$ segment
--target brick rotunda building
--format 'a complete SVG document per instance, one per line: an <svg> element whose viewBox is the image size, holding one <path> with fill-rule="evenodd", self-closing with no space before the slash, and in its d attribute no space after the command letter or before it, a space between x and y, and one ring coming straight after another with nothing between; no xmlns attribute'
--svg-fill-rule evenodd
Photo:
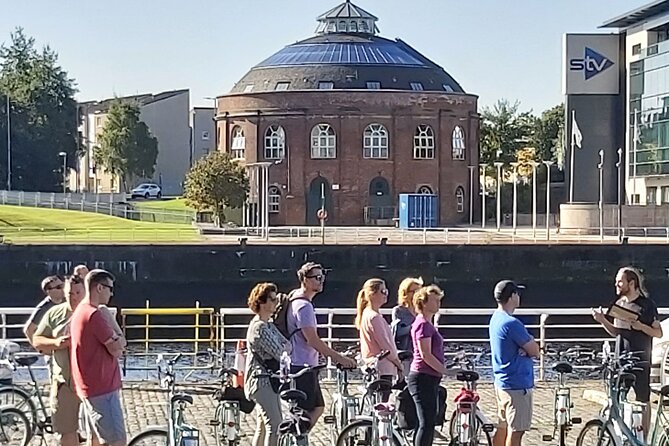
<svg viewBox="0 0 669 446"><path fill-rule="evenodd" d="M460 85L442 68L399 39L391 40L378 36L377 17L347 1L319 17L315 36L285 47L251 69L229 93L218 97L216 118L218 150L227 152L248 166L252 185L244 223L250 225L318 225L317 213L323 204L328 213L327 226L392 225L397 213L399 193L430 193L439 196L439 226L448 226L470 222L470 207L477 209L479 184L478 165L479 117L477 113L477 96L465 93Z"/></svg>

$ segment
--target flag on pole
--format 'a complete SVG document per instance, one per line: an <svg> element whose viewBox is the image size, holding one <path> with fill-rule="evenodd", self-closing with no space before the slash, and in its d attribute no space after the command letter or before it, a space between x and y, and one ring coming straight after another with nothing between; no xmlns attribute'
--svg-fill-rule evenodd
<svg viewBox="0 0 669 446"><path fill-rule="evenodd" d="M580 150L582 147L582 140L583 138L580 130L576 121L575 116L572 116L572 144L576 145Z"/></svg>

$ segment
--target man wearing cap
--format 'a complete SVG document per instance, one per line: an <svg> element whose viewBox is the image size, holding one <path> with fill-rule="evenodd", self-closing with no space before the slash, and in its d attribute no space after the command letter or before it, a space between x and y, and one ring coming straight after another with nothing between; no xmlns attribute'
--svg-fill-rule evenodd
<svg viewBox="0 0 669 446"><path fill-rule="evenodd" d="M528 332L523 323L511 314L520 306L520 294L525 287L510 280L502 280L494 287L494 297L498 305L490 320L489 333L495 392L498 408L499 424L493 440L494 446L519 446L524 433L530 429L532 418L532 390L534 386L533 358L540 356L540 346Z"/></svg>

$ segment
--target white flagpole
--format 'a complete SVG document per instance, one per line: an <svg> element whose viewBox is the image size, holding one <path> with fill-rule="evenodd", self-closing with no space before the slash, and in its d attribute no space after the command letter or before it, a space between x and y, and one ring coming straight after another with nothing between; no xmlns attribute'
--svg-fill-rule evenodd
<svg viewBox="0 0 669 446"><path fill-rule="evenodd" d="M573 194L574 190L574 146L574 134L575 116L575 112L573 109L571 112L571 133L570 138L571 136L570 163L570 168L569 201L572 204L574 200Z"/></svg>
<svg viewBox="0 0 669 446"><path fill-rule="evenodd" d="M633 162L632 175L633 179L632 188L632 196L629 204L636 204L635 200L636 196L636 185L637 163L637 157L638 131L638 111L635 107L634 112L634 116L633 139L633 147L632 154Z"/></svg>

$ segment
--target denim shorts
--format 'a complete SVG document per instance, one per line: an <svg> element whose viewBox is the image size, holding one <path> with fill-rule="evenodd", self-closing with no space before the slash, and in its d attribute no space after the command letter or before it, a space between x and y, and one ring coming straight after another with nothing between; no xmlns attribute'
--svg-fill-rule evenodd
<svg viewBox="0 0 669 446"><path fill-rule="evenodd" d="M101 443L110 443L127 442L127 437L122 407L120 397L120 391L114 391L109 393L84 399L83 403L86 419L89 438L91 438L91 434L95 434Z"/></svg>

